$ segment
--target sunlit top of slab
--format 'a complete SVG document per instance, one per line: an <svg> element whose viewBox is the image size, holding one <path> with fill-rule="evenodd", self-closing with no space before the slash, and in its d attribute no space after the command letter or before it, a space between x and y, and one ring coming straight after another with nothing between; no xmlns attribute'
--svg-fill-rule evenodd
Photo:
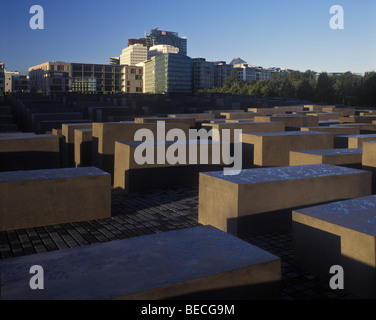
<svg viewBox="0 0 376 320"><path fill-rule="evenodd" d="M220 171L201 173L202 175L206 175L225 180L232 183L239 184L264 183L267 182L314 178L337 175L358 174L366 171L326 164L316 164L314 165L307 165L297 166L281 167L246 169L242 170L238 175L236 171L228 171L226 176L225 171Z"/></svg>
<svg viewBox="0 0 376 320"><path fill-rule="evenodd" d="M331 155L335 156L336 155L358 154L362 154L362 149L360 148L343 148L339 149L330 149L310 150L300 150L295 152L298 152L315 155L331 156Z"/></svg>
<svg viewBox="0 0 376 320"><path fill-rule="evenodd" d="M328 204L296 210L297 212L311 217L331 223L363 233L368 234L372 236L376 236L376 195L336 202Z"/></svg>

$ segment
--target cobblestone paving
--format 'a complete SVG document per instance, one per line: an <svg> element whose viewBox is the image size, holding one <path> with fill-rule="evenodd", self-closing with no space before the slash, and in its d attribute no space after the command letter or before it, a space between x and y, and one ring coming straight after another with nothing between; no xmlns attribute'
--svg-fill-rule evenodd
<svg viewBox="0 0 376 320"><path fill-rule="evenodd" d="M14 231L0 232L0 259L39 253L75 247L144 235L198 226L198 188L177 188L172 190L156 190L151 192L128 195L118 189L112 190L112 217L105 219L18 230ZM357 298L341 290L334 291L329 288L328 284L322 283L311 275L294 266L291 249L292 235L290 231L286 233L275 233L252 237L244 240L280 257L282 261L282 300L309 299L352 299Z"/></svg>

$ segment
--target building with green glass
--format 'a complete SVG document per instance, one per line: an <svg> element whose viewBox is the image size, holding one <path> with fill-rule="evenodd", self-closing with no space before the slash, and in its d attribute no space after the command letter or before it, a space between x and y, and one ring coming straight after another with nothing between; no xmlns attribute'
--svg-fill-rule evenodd
<svg viewBox="0 0 376 320"><path fill-rule="evenodd" d="M155 57L154 64L154 93L165 93L169 92L192 93L192 67L191 58L187 56L179 54L169 53L161 54Z"/></svg>

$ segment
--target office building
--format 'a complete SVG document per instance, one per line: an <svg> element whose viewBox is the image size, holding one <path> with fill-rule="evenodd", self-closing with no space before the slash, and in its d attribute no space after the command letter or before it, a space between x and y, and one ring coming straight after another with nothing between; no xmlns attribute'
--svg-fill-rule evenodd
<svg viewBox="0 0 376 320"><path fill-rule="evenodd" d="M214 87L222 87L225 83L226 79L230 77L233 70L233 66L229 64L228 64L224 61L215 61L213 62L215 67L214 72L215 73L214 80Z"/></svg>
<svg viewBox="0 0 376 320"><path fill-rule="evenodd" d="M187 55L187 38L185 37L179 37L177 32L174 32L158 30L158 28L154 28L154 30L153 28L148 36L147 34L146 40L146 44L148 49L149 49L154 46L159 45L169 45L174 47L179 48L179 54L183 55Z"/></svg>
<svg viewBox="0 0 376 320"><path fill-rule="evenodd" d="M200 90L212 88L215 86L215 66L214 62L210 62L203 58L192 58L192 78L193 92L199 92Z"/></svg>
<svg viewBox="0 0 376 320"><path fill-rule="evenodd" d="M142 44L138 43L135 44L130 46L122 50L122 54L120 56L120 65L126 65L133 66L137 65L137 64L147 60L147 47Z"/></svg>
<svg viewBox="0 0 376 320"><path fill-rule="evenodd" d="M29 84L28 75L26 74L21 74L18 72L11 72L5 71L4 74L4 80L5 82L4 87L4 91L7 92L27 92L29 89Z"/></svg>
<svg viewBox="0 0 376 320"><path fill-rule="evenodd" d="M48 62L43 64L29 68L30 85L30 89L33 93L39 91L44 93L55 92L63 92L100 93L111 92L142 93L143 89L143 67L105 64L70 63L60 62Z"/></svg>
<svg viewBox="0 0 376 320"><path fill-rule="evenodd" d="M149 93L155 93L159 94L164 93L192 93L192 66L190 57L174 53L163 53L153 57L145 63L145 80L144 85L145 87L144 92Z"/></svg>
<svg viewBox="0 0 376 320"><path fill-rule="evenodd" d="M238 64L234 64L233 67L238 73L238 80L244 81L248 81L255 80L255 81L270 80L271 76L271 71L263 68L254 66L247 63L240 63Z"/></svg>
<svg viewBox="0 0 376 320"><path fill-rule="evenodd" d="M128 39L128 42L127 47L129 47L135 44L141 44L145 46L146 46L146 38L141 38L137 39Z"/></svg>
<svg viewBox="0 0 376 320"><path fill-rule="evenodd" d="M191 58L187 56L178 54L170 53L162 54L155 57L154 75L155 75L155 93L177 92L181 92L192 93L192 75Z"/></svg>
<svg viewBox="0 0 376 320"><path fill-rule="evenodd" d="M110 57L109 60L109 64L112 65L120 65L120 57Z"/></svg>
<svg viewBox="0 0 376 320"><path fill-rule="evenodd" d="M145 93L155 93L155 60L156 56L152 57L151 58L151 59L144 62L144 68L143 91Z"/></svg>
<svg viewBox="0 0 376 320"><path fill-rule="evenodd" d="M148 60L152 57L160 54L171 53L175 53L175 54L179 53L179 48L168 45L155 45L148 50L147 54Z"/></svg>
<svg viewBox="0 0 376 320"><path fill-rule="evenodd" d="M41 92L45 93L54 92L66 92L70 90L70 80L71 64L63 62L47 62L42 64L34 66L29 69L29 90L32 92Z"/></svg>

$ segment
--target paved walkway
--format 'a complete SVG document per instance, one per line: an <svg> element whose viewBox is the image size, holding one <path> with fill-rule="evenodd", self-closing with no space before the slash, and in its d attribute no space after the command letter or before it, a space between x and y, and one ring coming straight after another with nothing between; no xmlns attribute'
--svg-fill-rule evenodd
<svg viewBox="0 0 376 320"><path fill-rule="evenodd" d="M113 189L112 194L112 218L82 222L4 232L0 232L0 259L69 248L103 242L191 227L198 226L198 188L176 188L172 190L158 190L150 192L128 195L119 189ZM355 297L343 291L332 291L327 284L321 282L309 274L294 266L291 248L292 236L291 232L267 234L250 238L244 240L282 258L282 299L286 300L293 299L351 299Z"/></svg>

